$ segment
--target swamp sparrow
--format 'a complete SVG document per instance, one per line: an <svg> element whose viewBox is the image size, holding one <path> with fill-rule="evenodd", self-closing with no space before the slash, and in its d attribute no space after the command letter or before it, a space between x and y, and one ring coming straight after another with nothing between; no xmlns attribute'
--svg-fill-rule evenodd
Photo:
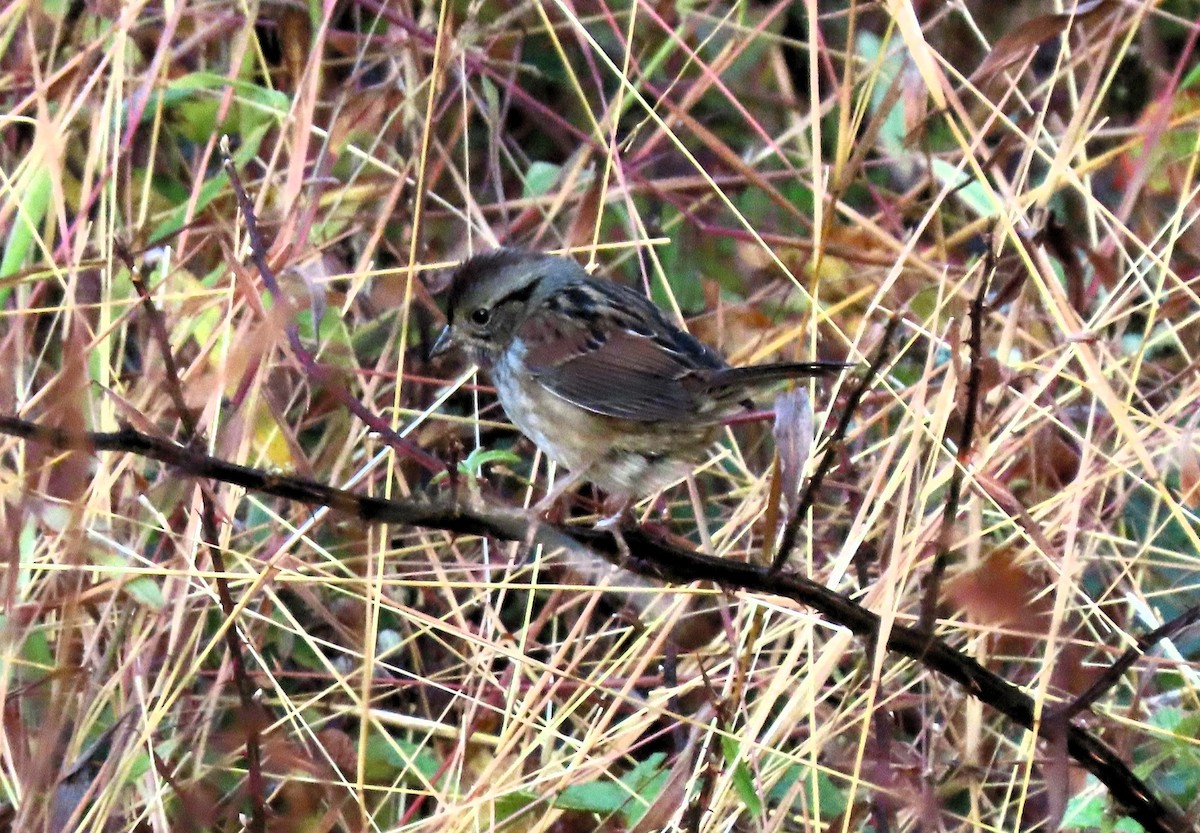
<svg viewBox="0 0 1200 833"><path fill-rule="evenodd" d="M477 365L489 370L502 407L517 428L572 474L551 493L554 498L579 481L590 480L614 497L625 499L651 494L686 476L715 440L723 420L750 406L749 394L773 381L839 372L846 366L839 363L782 363L733 368L714 351L671 323L657 306L631 287L591 277L574 259L505 247L469 259L454 273L448 289L447 324L430 353L436 357L452 347L462 348Z"/></svg>

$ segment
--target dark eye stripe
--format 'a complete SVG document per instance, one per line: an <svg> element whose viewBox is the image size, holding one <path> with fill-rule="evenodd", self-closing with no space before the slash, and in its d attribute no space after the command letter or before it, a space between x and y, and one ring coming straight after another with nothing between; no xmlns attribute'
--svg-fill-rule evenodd
<svg viewBox="0 0 1200 833"><path fill-rule="evenodd" d="M497 300L493 306L493 309L507 303L513 302L522 303L527 302L543 278L539 277L522 287L518 288ZM447 311L447 323L452 325L455 319L457 310L455 306L451 306Z"/></svg>
<svg viewBox="0 0 1200 833"><path fill-rule="evenodd" d="M528 301L542 280L540 276L523 286L498 299L494 306L497 307L507 303L524 303Z"/></svg>

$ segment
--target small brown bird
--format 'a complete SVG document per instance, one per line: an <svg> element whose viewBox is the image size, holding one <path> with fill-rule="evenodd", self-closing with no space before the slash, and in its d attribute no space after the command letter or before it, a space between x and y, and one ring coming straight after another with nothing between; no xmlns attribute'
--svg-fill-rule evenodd
<svg viewBox="0 0 1200 833"><path fill-rule="evenodd" d="M431 351L434 357L458 346L491 375L501 406L517 428L572 474L552 494L554 498L576 483L587 479L621 500L651 494L686 476L714 442L723 421L751 405L748 397L756 390L778 380L836 373L846 366L839 363L781 363L731 368L720 355L671 323L657 306L630 287L590 276L579 264L569 258L505 247L470 258L457 269L448 287L447 324Z"/></svg>

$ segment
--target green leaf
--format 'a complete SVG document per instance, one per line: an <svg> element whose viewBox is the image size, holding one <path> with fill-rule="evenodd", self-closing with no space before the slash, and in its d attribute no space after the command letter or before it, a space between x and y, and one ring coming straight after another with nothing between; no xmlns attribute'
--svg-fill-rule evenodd
<svg viewBox="0 0 1200 833"><path fill-rule="evenodd" d="M541 161L534 161L527 172L523 185L523 198L532 198L548 194L558 180L561 173L561 166Z"/></svg>
<svg viewBox="0 0 1200 833"><path fill-rule="evenodd" d="M50 166L39 166L14 186L13 197L16 210L0 262L0 280L16 273L24 264L27 255L39 235L48 208L51 190ZM4 303L11 292L11 286L0 285L0 304Z"/></svg>
<svg viewBox="0 0 1200 833"><path fill-rule="evenodd" d="M427 746L419 745L407 740L392 738L377 733L371 735L367 741L367 778L373 782L380 783L394 780L403 774L415 779L418 773L426 781L433 782L440 768L440 763L437 757Z"/></svg>
<svg viewBox="0 0 1200 833"><path fill-rule="evenodd" d="M735 738L723 736L721 742L723 755L727 765L733 767L733 780L734 786L743 803L756 817L761 816L764 808L760 797L757 792L753 776L744 758L740 756L740 748Z"/></svg>
<svg viewBox="0 0 1200 833"><path fill-rule="evenodd" d="M978 217L990 217L997 213L988 191L980 181L972 179L968 180L970 174L939 158L932 158L931 167L934 177L945 187L955 189L954 196Z"/></svg>
<svg viewBox="0 0 1200 833"><path fill-rule="evenodd" d="M121 585L121 589L137 602L157 611L164 609L165 601L160 585L153 578L143 575L138 575L130 578ZM119 577L123 569L129 568L129 560L117 552L105 549L93 548L90 553L91 560L98 565L111 568L114 576Z"/></svg>
<svg viewBox="0 0 1200 833"><path fill-rule="evenodd" d="M636 824L660 792L669 774L663 768L665 754L656 752L618 780L604 779L568 786L555 798L554 807L559 808L608 815L620 812L629 826Z"/></svg>
<svg viewBox="0 0 1200 833"><path fill-rule="evenodd" d="M280 118L285 117L290 108L290 99L286 94L276 90L272 90L253 83L236 79L230 79L220 74L203 71L196 71L179 77L168 82L166 89L168 96L186 97L197 92L208 91L220 91L227 87L232 87L240 102L251 105Z"/></svg>
<svg viewBox="0 0 1200 833"><path fill-rule="evenodd" d="M510 464L520 463L521 457L506 449L491 449L477 448L472 450L465 460L459 462L459 469L462 473L473 476L479 474L485 465L498 462Z"/></svg>
<svg viewBox="0 0 1200 833"><path fill-rule="evenodd" d="M777 803L784 801L798 780L802 778L807 782L803 794L796 799L796 805L803 803L809 813L816 812L822 820L839 817L845 813L849 805L844 791L836 785L825 772L817 771L814 785L812 767L800 764L790 765L768 794L768 800Z"/></svg>
<svg viewBox="0 0 1200 833"><path fill-rule="evenodd" d="M538 799L537 794L529 791L518 790L513 792L504 794L496 798L494 805L495 816L498 823L502 823L524 810Z"/></svg>
<svg viewBox="0 0 1200 833"><path fill-rule="evenodd" d="M659 254L663 274L674 298L680 309L686 313L704 309L705 303L703 278L720 279L718 275L712 274L710 263L710 273L702 275L694 257L695 253L694 249L685 245L680 238L676 237L666 246L661 249ZM666 288L657 280L651 280L651 295L656 304L667 309L671 307ZM762 216L744 212L748 216Z"/></svg>
<svg viewBox="0 0 1200 833"><path fill-rule="evenodd" d="M494 82L485 75L480 75L479 80L486 105L486 114L493 115L500 113L501 108L499 91Z"/></svg>
<svg viewBox="0 0 1200 833"><path fill-rule="evenodd" d="M1184 78L1179 85L1179 90L1185 90L1200 83L1200 65L1196 65Z"/></svg>
<svg viewBox="0 0 1200 833"><path fill-rule="evenodd" d="M1143 833L1144 828L1133 819L1122 817L1116 820L1109 811L1110 803L1106 795L1093 795L1091 796L1077 796L1069 801L1059 829L1095 829L1117 831L1121 833Z"/></svg>
<svg viewBox="0 0 1200 833"><path fill-rule="evenodd" d="M633 793L636 799L627 803L621 811L627 827L632 828L639 823L653 802L661 793L670 775L664 764L666 756L662 753L655 753L639 764L621 779L622 783Z"/></svg>
<svg viewBox="0 0 1200 833"><path fill-rule="evenodd" d="M608 815L619 811L631 797L627 790L614 781L593 781L580 784L569 785L558 796L553 803L556 808Z"/></svg>
<svg viewBox="0 0 1200 833"><path fill-rule="evenodd" d="M873 114L878 112L883 105L894 81L904 69L907 59L907 51L901 48L893 48L886 54L882 54L883 42L876 33L861 31L856 42L856 50L868 66L878 63L879 68L870 91L871 97L870 110ZM900 157L909 155L904 143L905 138L904 103L902 99L895 102L885 117L877 137L880 147L890 155Z"/></svg>
<svg viewBox="0 0 1200 833"><path fill-rule="evenodd" d="M459 462L457 468L458 472L467 477L477 477L481 475L484 466L493 463L515 464L522 460L519 456L506 449L486 449L481 447L472 450L465 459ZM436 474L431 482L436 483L446 479L447 475L444 470Z"/></svg>

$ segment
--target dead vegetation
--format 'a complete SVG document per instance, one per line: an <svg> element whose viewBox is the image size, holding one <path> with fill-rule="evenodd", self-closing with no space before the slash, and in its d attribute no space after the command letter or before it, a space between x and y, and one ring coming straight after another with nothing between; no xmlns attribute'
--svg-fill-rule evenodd
<svg viewBox="0 0 1200 833"><path fill-rule="evenodd" d="M2 569L0 819L13 830L513 831L1099 829L1130 813L1147 829L1186 830L1200 779L1196 614L1200 551L1200 244L1195 219L1200 140L1200 23L1187 0L1091 2L1055 15L1025 3L413 4L357 0L313 5L13 3L0 10L0 424ZM645 290L735 363L816 358L858 363L842 380L810 389L817 449L764 418L731 426L695 480L647 503L623 570L611 536L590 529L594 495L585 488L561 529L520 514L547 490L551 467L502 417L484 377L425 357L442 321L436 296L447 265L501 242L565 251Z"/></svg>

